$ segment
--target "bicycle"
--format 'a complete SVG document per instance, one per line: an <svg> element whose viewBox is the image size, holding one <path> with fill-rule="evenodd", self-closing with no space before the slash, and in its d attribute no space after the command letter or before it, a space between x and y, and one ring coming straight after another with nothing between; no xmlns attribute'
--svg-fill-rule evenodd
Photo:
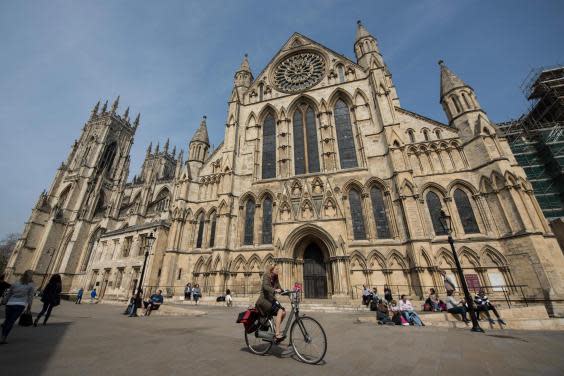
<svg viewBox="0 0 564 376"><path fill-rule="evenodd" d="M324 358L327 348L327 340L325 332L323 328L319 322L311 317L299 314L300 290L285 290L279 295L289 296L292 308L283 331L281 334L285 339L289 329L290 333L289 342L298 358L302 361L309 364L317 364ZM252 353L259 355L264 355L269 351L274 343L278 343L275 337L275 330L272 316L258 319L258 329L250 334L245 331L245 342Z"/></svg>

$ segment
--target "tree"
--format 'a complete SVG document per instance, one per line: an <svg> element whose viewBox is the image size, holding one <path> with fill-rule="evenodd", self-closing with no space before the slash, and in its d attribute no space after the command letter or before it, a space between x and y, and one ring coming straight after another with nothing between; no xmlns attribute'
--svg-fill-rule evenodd
<svg viewBox="0 0 564 376"><path fill-rule="evenodd" d="M6 235L0 241L0 273L3 273L6 266L9 258L16 245L16 243L20 235L16 233L10 233Z"/></svg>

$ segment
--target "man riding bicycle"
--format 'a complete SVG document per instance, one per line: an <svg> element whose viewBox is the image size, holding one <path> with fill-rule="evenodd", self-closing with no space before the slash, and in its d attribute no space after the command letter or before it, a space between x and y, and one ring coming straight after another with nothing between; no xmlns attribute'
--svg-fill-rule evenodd
<svg viewBox="0 0 564 376"><path fill-rule="evenodd" d="M270 316L275 317L275 338L278 343L284 339L280 332L282 322L286 314L285 310L275 298L275 293L279 293L283 291L280 285L278 276L279 272L279 267L275 264L268 266L262 278L261 289L260 295L256 303L256 307L261 315L264 317Z"/></svg>

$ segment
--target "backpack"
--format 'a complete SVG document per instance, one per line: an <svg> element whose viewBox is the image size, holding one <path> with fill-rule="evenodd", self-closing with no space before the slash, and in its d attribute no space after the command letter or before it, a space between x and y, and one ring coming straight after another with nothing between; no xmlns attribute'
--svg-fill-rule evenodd
<svg viewBox="0 0 564 376"><path fill-rule="evenodd" d="M259 320L258 320L260 316L256 308L250 308L245 311L240 313L239 314L236 323L241 323L244 325L246 333L252 333L256 331L259 325Z"/></svg>

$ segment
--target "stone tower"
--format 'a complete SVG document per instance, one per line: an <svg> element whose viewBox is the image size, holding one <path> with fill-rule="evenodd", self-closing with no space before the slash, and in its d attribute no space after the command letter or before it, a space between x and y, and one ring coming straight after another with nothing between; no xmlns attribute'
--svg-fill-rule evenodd
<svg viewBox="0 0 564 376"><path fill-rule="evenodd" d="M28 269L32 269L39 278L47 274L60 273L63 277L63 285L68 286L73 276L86 269L90 254L98 238L106 229L109 221L115 220L119 204L119 192L126 182L129 165L129 154L135 132L139 124L139 114L132 124L129 118L129 107L122 116L117 114L119 95L108 111L108 101L100 108L100 101L95 105L79 139L75 141L66 161L61 164L48 191L42 193L34 208L9 262L7 270L8 274L19 274Z"/></svg>
<svg viewBox="0 0 564 376"><path fill-rule="evenodd" d="M206 116L203 116L201 121L199 127L194 134L189 144L189 154L188 161L192 172L197 172L201 167L203 163L208 157L208 151L210 146L206 122Z"/></svg>

